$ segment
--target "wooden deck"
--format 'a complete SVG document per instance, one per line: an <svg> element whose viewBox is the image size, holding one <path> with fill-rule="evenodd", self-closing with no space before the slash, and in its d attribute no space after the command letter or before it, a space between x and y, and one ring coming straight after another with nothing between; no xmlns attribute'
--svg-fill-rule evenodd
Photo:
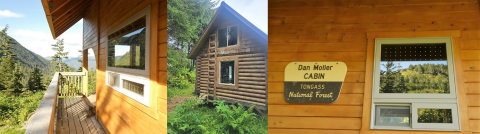
<svg viewBox="0 0 480 134"><path fill-rule="evenodd" d="M55 133L60 134L107 134L103 128L96 119L94 114L88 110L88 106L84 99L80 97L75 97L71 98L58 98L58 104L57 108L56 113Z"/></svg>

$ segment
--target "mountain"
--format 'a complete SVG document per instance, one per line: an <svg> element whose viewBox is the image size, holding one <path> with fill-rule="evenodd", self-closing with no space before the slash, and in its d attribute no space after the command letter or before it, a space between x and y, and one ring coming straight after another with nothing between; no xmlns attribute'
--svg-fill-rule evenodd
<svg viewBox="0 0 480 134"><path fill-rule="evenodd" d="M21 63L21 67L25 72L29 72L29 71L34 69L35 65L36 65L45 76L53 76L54 72L51 70L52 66L50 63L50 61L37 54L32 52L24 47L12 37L10 37L9 45L10 44L13 48L12 52L18 55L13 58L17 60ZM4 54L0 53L0 57L4 56L2 55Z"/></svg>
<svg viewBox="0 0 480 134"><path fill-rule="evenodd" d="M70 67L75 67L73 68L77 69L83 65L77 61L83 58L82 57L78 57L72 58L69 57L69 59L65 59L63 62L67 64ZM88 68L89 70L93 68L93 70L96 70L96 61L94 57L89 57L88 60Z"/></svg>

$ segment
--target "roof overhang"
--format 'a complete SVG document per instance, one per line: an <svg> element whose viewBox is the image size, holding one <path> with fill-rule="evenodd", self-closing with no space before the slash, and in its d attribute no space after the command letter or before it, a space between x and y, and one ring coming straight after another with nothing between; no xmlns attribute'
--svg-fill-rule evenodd
<svg viewBox="0 0 480 134"><path fill-rule="evenodd" d="M41 0L51 32L54 39L55 39L83 18L85 12L91 3L91 0Z"/></svg>
<svg viewBox="0 0 480 134"><path fill-rule="evenodd" d="M250 29L254 31L254 33L260 37L261 41L268 42L268 35L250 22L232 8L227 4L224 2L222 2L207 26L202 33L191 51L188 55L187 58L192 59L194 59L199 52L202 47L202 44L205 44L206 41L208 41L208 33L212 32L212 28L215 22L220 15L221 14L228 13L239 20L240 22L244 24Z"/></svg>

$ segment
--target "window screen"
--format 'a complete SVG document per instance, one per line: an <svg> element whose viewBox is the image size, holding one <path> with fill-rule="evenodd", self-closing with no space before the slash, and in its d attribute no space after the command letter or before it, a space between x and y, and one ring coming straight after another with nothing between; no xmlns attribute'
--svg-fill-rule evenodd
<svg viewBox="0 0 480 134"><path fill-rule="evenodd" d="M235 61L222 61L220 67L221 67L220 72L220 83L227 84L234 84L235 72Z"/></svg>
<svg viewBox="0 0 480 134"><path fill-rule="evenodd" d="M224 47L232 46L234 45L238 45L238 26L232 26L228 27L222 28L218 30L218 46L219 48Z"/></svg>
<svg viewBox="0 0 480 134"><path fill-rule="evenodd" d="M111 67L127 68L134 69L145 70L145 45L146 37L145 39L146 29L146 17L144 16L114 33L109 35L108 48L108 66Z"/></svg>
<svg viewBox="0 0 480 134"><path fill-rule="evenodd" d="M381 46L380 87L379 93L429 93L433 94L450 93L448 67L446 49L446 43L441 44L418 44L396 45L392 45L390 44Z"/></svg>

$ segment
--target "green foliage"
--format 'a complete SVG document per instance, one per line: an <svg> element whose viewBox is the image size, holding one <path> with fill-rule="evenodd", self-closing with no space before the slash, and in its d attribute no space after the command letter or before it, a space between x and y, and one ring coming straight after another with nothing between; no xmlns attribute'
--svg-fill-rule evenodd
<svg viewBox="0 0 480 134"><path fill-rule="evenodd" d="M27 91L22 93L18 96L9 96L0 92L0 127L7 126L14 126L18 127L22 123L27 120L26 119L28 115L29 114L36 110L45 92L43 91L34 93L29 91Z"/></svg>
<svg viewBox="0 0 480 134"><path fill-rule="evenodd" d="M197 97L197 96L194 92L195 88L193 84L188 88L184 89L176 88L171 88L169 87L167 91L167 97L181 96L186 97Z"/></svg>
<svg viewBox="0 0 480 134"><path fill-rule="evenodd" d="M45 90L45 86L42 81L49 81L48 77L42 79L42 71L38 68L33 69L30 65L40 63L41 65L45 65L43 60L38 59L39 56L34 54L26 49L5 33L8 26L0 32L0 54L0 75L1 73L0 82L0 133L22 133L26 130L16 130L26 119L29 114L36 110L45 92L31 92L38 90ZM27 80L26 71L30 72L30 79ZM29 80L29 85L27 89L23 89L26 84ZM20 52L20 55L17 55L16 52ZM48 70L43 73L48 73ZM35 57L32 60L31 57ZM47 66L41 66L44 67L49 67Z"/></svg>
<svg viewBox="0 0 480 134"><path fill-rule="evenodd" d="M56 53L55 55L51 57L51 64L55 65L53 68L54 72L64 72L76 70L68 67L67 64L63 63L63 59L68 59L68 52L64 52L64 40L62 39L57 39L57 41L56 43L51 45L52 47L52 51L53 49Z"/></svg>
<svg viewBox="0 0 480 134"><path fill-rule="evenodd" d="M386 68L380 72L380 92L383 93L450 93L449 85L448 70L448 66L444 64L421 64L411 65L407 68L403 68L399 65L396 65L392 62L388 62L385 64L381 64Z"/></svg>
<svg viewBox="0 0 480 134"><path fill-rule="evenodd" d="M23 87L24 86L20 83L23 78L23 72L16 67L18 65L17 61L10 57L5 56L0 59L2 61L0 64L0 74L2 74L2 77L0 77L0 91L3 91L7 93L5 94L12 95L17 95L22 92Z"/></svg>
<svg viewBox="0 0 480 134"><path fill-rule="evenodd" d="M34 92L38 91L39 90L46 90L46 88L42 81L43 74L40 73L40 68L39 70L36 66L35 69L29 73L30 77L28 81L28 90Z"/></svg>
<svg viewBox="0 0 480 134"><path fill-rule="evenodd" d="M169 47L167 51L167 74L168 72L167 82L168 88L177 88L184 89L189 88L193 83L194 85L196 74L195 76L195 71L194 66L191 62L191 60L186 58L186 53L182 51L176 50L173 49L173 47Z"/></svg>
<svg viewBox="0 0 480 134"><path fill-rule="evenodd" d="M88 92L89 94L93 92L92 91L96 89L96 69L95 71L92 67L88 72Z"/></svg>
<svg viewBox="0 0 480 134"><path fill-rule="evenodd" d="M167 3L167 17L168 27L167 31L169 38L175 40L178 47L184 48L191 44L195 43L199 36L203 30L208 24L216 9L215 7L220 2L217 0L169 0Z"/></svg>
<svg viewBox="0 0 480 134"><path fill-rule="evenodd" d="M168 133L174 134L179 133L223 133L267 133L267 119L263 117L259 117L254 113L252 111L253 107L248 108L250 109L245 110L243 105L239 104L238 107L230 105L232 108L229 107L229 105L225 105L225 101L216 101L215 104L216 105L215 109L211 109L205 106L201 106L205 102L199 102L195 100L187 100L175 109L175 110L168 113L168 119L167 128Z"/></svg>

